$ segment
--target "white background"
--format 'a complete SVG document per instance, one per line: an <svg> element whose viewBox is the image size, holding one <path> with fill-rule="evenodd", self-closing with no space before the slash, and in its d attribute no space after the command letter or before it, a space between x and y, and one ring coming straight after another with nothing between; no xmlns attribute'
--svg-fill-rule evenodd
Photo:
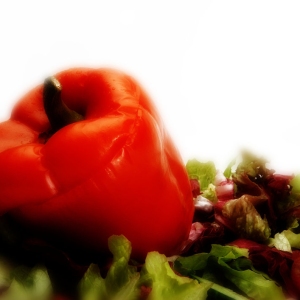
<svg viewBox="0 0 300 300"><path fill-rule="evenodd" d="M300 119L299 115L300 83L300 0L266 1L221 0L165 1L95 1L91 0L77 1L57 1L10 0L0 2L0 79L1 85L0 120L8 119L13 104L27 91L43 81L45 77L63 69L74 66L113 67L124 70L138 79L152 97L159 109L171 134L185 161L195 157L202 160L213 160L221 170L243 147L267 158L279 172L300 172Z"/></svg>

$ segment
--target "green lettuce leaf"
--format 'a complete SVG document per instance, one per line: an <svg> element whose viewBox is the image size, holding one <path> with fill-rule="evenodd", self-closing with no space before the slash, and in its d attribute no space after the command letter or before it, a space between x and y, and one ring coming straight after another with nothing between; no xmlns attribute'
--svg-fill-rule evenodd
<svg viewBox="0 0 300 300"><path fill-rule="evenodd" d="M141 274L138 272L136 267L129 265L129 261L131 252L131 243L123 236L116 236L114 235L109 238L108 242L109 248L113 255L113 261L105 278L102 277L97 265L91 265L81 281L79 286L80 294L82 300L96 300L100 299L115 300L132 300L139 299L139 287L138 282Z"/></svg>
<svg viewBox="0 0 300 300"><path fill-rule="evenodd" d="M208 290L208 295L207 300L215 300L213 299L222 300L249 300L249 298L239 294L228 288L217 284L210 281L206 279L200 277L194 276L195 279L202 283L207 283L211 284L211 287L209 291Z"/></svg>
<svg viewBox="0 0 300 300"><path fill-rule="evenodd" d="M282 233L286 238L289 242L292 249L293 248L300 249L300 233L295 233L291 230L290 229L288 230L284 230Z"/></svg>
<svg viewBox="0 0 300 300"><path fill-rule="evenodd" d="M151 280L152 284L152 290L149 296L148 300L201 300L207 299L207 292L212 284L208 283L202 283L200 284L197 280L186 277L180 276L174 273L165 255L160 254L157 252L150 252L147 256L144 267L146 273L146 277Z"/></svg>
<svg viewBox="0 0 300 300"><path fill-rule="evenodd" d="M207 189L204 190L202 196L211 201L214 203L218 201L216 190L216 186L214 184L210 183L207 188Z"/></svg>
<svg viewBox="0 0 300 300"><path fill-rule="evenodd" d="M194 179L198 180L200 187L201 192L204 193L206 198L212 201L216 200L216 196L214 188L215 179L217 172L216 168L214 163L210 161L208 162L201 162L196 159L192 159L187 162L186 167L188 174L190 179Z"/></svg>
<svg viewBox="0 0 300 300"><path fill-rule="evenodd" d="M268 161L265 159L261 157L257 157L253 154L247 151L244 151L241 153L241 157L236 161L240 160L240 161L237 166L235 172L234 171L232 175L241 174L247 174L250 178L255 179L253 180L259 179L260 181L265 179L274 174L274 170L270 169L267 167Z"/></svg>
<svg viewBox="0 0 300 300"><path fill-rule="evenodd" d="M11 274L11 280L10 285L6 292L1 295L1 300L40 300L38 299L48 300L52 299L52 286L46 269L42 266L38 266L33 268L29 268L24 266L17 266Z"/></svg>
<svg viewBox="0 0 300 300"><path fill-rule="evenodd" d="M253 266L251 261L248 257L248 250L231 246L212 245L212 249L210 253L201 253L188 257L179 257L175 262L175 269L181 273L196 278L202 278L218 285L232 289L234 292L256 300L266 300L270 299L275 300L284 300L285 298L281 288L265 274L256 270ZM218 293L222 292L222 289L218 289ZM227 299L231 299L227 293ZM235 300L239 298L231 298Z"/></svg>
<svg viewBox="0 0 300 300"><path fill-rule="evenodd" d="M233 170L232 170L236 164L237 162L237 158L234 158L228 165L224 171L223 174L226 178L230 179L232 176Z"/></svg>
<svg viewBox="0 0 300 300"><path fill-rule="evenodd" d="M135 266L130 265L131 243L123 236L113 236L109 238L109 248L113 255L113 261L105 278L102 276L97 265L91 265L85 274L79 286L80 296L80 300L130 300L141 299L141 287L143 286L151 290L146 300L166 300L170 299L175 300L197 300L206 299L207 291L211 285L206 283L199 283L197 280L175 274L170 266L166 256L155 252L149 252L142 270L139 272Z"/></svg>
<svg viewBox="0 0 300 300"><path fill-rule="evenodd" d="M294 232L291 229L285 230L280 233L275 233L274 238L270 238L269 241L268 245L282 251L284 251L292 253L292 248L296 249L300 249L300 234Z"/></svg>

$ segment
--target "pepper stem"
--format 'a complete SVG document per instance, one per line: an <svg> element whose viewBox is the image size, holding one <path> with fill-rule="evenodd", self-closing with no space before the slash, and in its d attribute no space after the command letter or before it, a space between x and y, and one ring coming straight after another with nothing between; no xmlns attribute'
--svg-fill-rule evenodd
<svg viewBox="0 0 300 300"><path fill-rule="evenodd" d="M44 84L43 97L43 103L45 111L50 123L51 127L51 133L54 133L65 126L72 123L82 120L84 117L75 111L68 108L61 98L61 92L62 88L60 82L54 77L50 77L45 80Z"/></svg>

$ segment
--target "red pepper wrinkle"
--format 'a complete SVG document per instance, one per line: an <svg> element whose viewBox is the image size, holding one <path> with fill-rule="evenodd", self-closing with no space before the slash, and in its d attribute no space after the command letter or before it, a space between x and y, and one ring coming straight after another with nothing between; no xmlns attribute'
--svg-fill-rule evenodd
<svg viewBox="0 0 300 300"><path fill-rule="evenodd" d="M0 215L16 207L18 207L30 203L36 203L47 200L57 193L56 187L52 181L48 170L42 165L40 157L40 150L43 145L34 144L30 144L25 146L20 146L13 148L9 151L8 150L1 153L0 160L1 169L5 170L5 172L0 172L0 180L1 184L0 195L0 199L2 199L0 207ZM12 161L17 161L19 167L18 171L11 167Z"/></svg>
<svg viewBox="0 0 300 300"><path fill-rule="evenodd" d="M0 137L1 141L0 146L0 153L5 150L8 149L21 145L30 143L36 141L38 134L38 133L31 129L31 128L24 124L19 121L14 120L10 120L2 123L1 122L0 129Z"/></svg>

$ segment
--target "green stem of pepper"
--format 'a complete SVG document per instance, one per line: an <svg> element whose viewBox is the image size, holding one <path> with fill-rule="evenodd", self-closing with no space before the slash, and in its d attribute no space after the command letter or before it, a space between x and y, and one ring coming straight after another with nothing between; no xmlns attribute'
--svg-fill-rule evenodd
<svg viewBox="0 0 300 300"><path fill-rule="evenodd" d="M50 77L45 80L44 84L43 97L43 102L45 111L50 123L51 127L51 132L52 134L67 125L81 120L84 117L75 111L68 108L61 98L61 92L62 88L60 82L54 77Z"/></svg>

